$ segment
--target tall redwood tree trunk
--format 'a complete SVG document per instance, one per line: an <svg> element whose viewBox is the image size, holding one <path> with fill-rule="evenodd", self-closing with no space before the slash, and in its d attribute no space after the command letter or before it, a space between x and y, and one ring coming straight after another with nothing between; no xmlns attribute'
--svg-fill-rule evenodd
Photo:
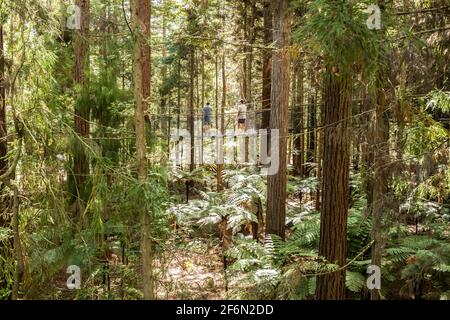
<svg viewBox="0 0 450 320"><path fill-rule="evenodd" d="M347 230L348 198L350 155L350 140L349 133L351 122L351 76L342 74L338 76L332 68L328 68L325 77L325 102L323 110L323 170L321 216L319 255L323 257L329 262L344 266L346 262L347 248ZM317 299L345 299L345 270L324 275L318 278L316 293Z"/></svg>
<svg viewBox="0 0 450 320"><path fill-rule="evenodd" d="M291 16L288 8L289 0L281 0L272 4L274 15L274 33L275 49L273 57L271 105L270 125L271 129L279 129L279 153L278 158L279 164L279 168L276 174L268 176L267 222L266 227L266 234L275 234L284 239L285 235L286 199L287 167L286 162L287 142L288 107L289 101L290 73L290 57L287 47L289 46L291 30ZM272 163L275 155L272 154Z"/></svg>
<svg viewBox="0 0 450 320"><path fill-rule="evenodd" d="M150 62L151 54L149 43L151 32L150 26L151 8L151 0L131 0L131 7L133 31L135 35L135 40L133 48L133 76L135 107L135 125L138 179L143 184L147 179L148 164L146 155L145 114L148 107L148 101L150 97L151 81L151 66ZM143 292L144 299L154 299L153 255L151 232L152 217L150 212L143 211L142 215L141 238L142 270ZM147 208L148 206L142 206Z"/></svg>

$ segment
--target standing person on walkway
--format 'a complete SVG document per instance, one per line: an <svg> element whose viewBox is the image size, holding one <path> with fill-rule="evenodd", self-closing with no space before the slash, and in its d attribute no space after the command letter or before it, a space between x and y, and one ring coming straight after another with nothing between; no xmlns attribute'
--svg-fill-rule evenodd
<svg viewBox="0 0 450 320"><path fill-rule="evenodd" d="M207 102L203 109L203 126L204 130L209 130L211 127L211 117L212 109L209 102Z"/></svg>
<svg viewBox="0 0 450 320"><path fill-rule="evenodd" d="M237 120L238 126L238 130L244 131L245 130L247 114L247 105L246 105L244 100L240 100L240 103L238 107Z"/></svg>

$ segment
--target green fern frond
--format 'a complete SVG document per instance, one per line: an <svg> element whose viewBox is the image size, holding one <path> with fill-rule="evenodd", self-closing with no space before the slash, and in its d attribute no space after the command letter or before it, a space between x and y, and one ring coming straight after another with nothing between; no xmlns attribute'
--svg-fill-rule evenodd
<svg viewBox="0 0 450 320"><path fill-rule="evenodd" d="M347 271L346 274L346 286L350 291L355 292L360 292L360 291L365 285L366 280L364 276L360 273L359 272Z"/></svg>
<svg viewBox="0 0 450 320"><path fill-rule="evenodd" d="M390 260L396 263L403 262L410 256L416 252L412 249L407 247L396 247L394 248L390 248L386 249L386 252Z"/></svg>
<svg viewBox="0 0 450 320"><path fill-rule="evenodd" d="M450 272L450 265L448 264L446 264L442 263L438 265L433 267L433 270L440 272L448 272L446 273Z"/></svg>

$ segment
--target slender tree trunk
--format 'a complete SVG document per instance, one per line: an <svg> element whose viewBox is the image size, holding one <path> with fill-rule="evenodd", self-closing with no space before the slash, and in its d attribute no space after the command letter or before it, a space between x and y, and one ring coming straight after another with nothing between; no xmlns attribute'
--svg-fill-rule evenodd
<svg viewBox="0 0 450 320"><path fill-rule="evenodd" d="M8 145L7 142L7 129L5 108L6 104L5 75L5 60L3 40L3 25L0 24L0 140L0 175L6 172L8 167L8 162L5 158L7 154ZM8 203L8 197L4 196L0 203L0 227L8 228L10 224L10 219L7 213ZM5 249L3 246L3 242L0 242L0 256L7 258L6 257ZM0 281L0 289L3 289L8 284L5 276ZM3 196L4 190L3 183L0 186L0 196ZM0 270L4 270L3 267L4 262L0 258Z"/></svg>
<svg viewBox="0 0 450 320"><path fill-rule="evenodd" d="M205 105L205 94L206 96L205 87L205 80L206 76L205 71L205 55L204 50L201 50L201 107L202 109Z"/></svg>
<svg viewBox="0 0 450 320"><path fill-rule="evenodd" d="M215 50L215 124L216 134L222 134L216 131L220 130L219 129L219 55L217 47ZM216 165L216 189L219 193L221 187L222 169L218 163ZM218 8L217 15L220 16L220 7L216 7ZM217 147L217 143L216 146L216 152L218 152ZM216 142L218 138L216 135Z"/></svg>
<svg viewBox="0 0 450 320"><path fill-rule="evenodd" d="M148 106L148 101L150 97L151 75L150 55L151 55L150 47L148 43L150 36L151 29L150 25L151 9L151 4L150 0L131 0L132 21L133 31L136 37L133 50L134 54L133 67L134 94L135 104L135 121L136 143L138 178L141 183L146 183L148 171L148 166L146 154L145 114ZM145 210L142 214L141 241L142 266L143 282L143 293L144 299L154 299L153 257L153 253L151 233L151 228L152 218L151 213Z"/></svg>
<svg viewBox="0 0 450 320"><path fill-rule="evenodd" d="M293 163L296 174L297 174L301 177L303 176L304 148L304 144L303 115L304 111L303 107L304 93L304 87L303 83L304 79L304 70L303 59L299 59L296 66L295 71L296 83L295 100L293 112L293 124L295 137L294 140L294 147L295 153L293 157Z"/></svg>
<svg viewBox="0 0 450 320"><path fill-rule="evenodd" d="M164 88L167 77L167 66L165 60L167 56L167 48L166 44L167 38L166 34L167 26L165 12L163 12L162 17L162 32L163 46L162 53L163 63L161 69L161 75L163 84L163 88L161 92L161 105L160 112L161 118L160 116L161 130L163 134L171 135L167 130L168 128L168 121L170 121L166 118L167 108L167 93ZM165 4L163 0L162 5L163 9Z"/></svg>
<svg viewBox="0 0 450 320"><path fill-rule="evenodd" d="M323 148L322 139L323 131L319 129L315 130L316 136L315 135L316 143L315 147L316 149L315 159L316 163L316 175L318 183L316 188L315 203L316 210L320 211L321 203L321 190L320 186L322 179L322 166ZM316 118L316 123L319 128L321 128L323 124L324 104L320 101L316 91L316 103L319 107L318 108L319 113Z"/></svg>
<svg viewBox="0 0 450 320"><path fill-rule="evenodd" d="M247 65L248 61L247 56L248 45L245 44L248 40L248 27L249 23L248 18L248 13L247 15L250 0L242 0L243 4L241 20L243 24L242 29L242 35L241 39L243 43L243 45L241 48L243 56L242 61L241 88L241 97L245 100L247 99L246 94L247 96Z"/></svg>
<svg viewBox="0 0 450 320"><path fill-rule="evenodd" d="M20 284L22 280L25 269L22 247L19 230L19 202L18 198L19 196L17 187L11 183L9 183L9 187L13 190L12 220L12 224L14 244L14 254L16 262L16 267L13 280L13 285L11 297L13 301L18 299Z"/></svg>
<svg viewBox="0 0 450 320"><path fill-rule="evenodd" d="M179 135L180 126L181 106L181 59L179 56L177 66L177 108L176 112L177 130L177 135ZM178 155L180 157L181 169L182 167L182 163L183 159L181 155ZM179 146L180 143L179 138L176 142L177 147ZM179 149L177 148L177 154Z"/></svg>
<svg viewBox="0 0 450 320"><path fill-rule="evenodd" d="M313 79L312 70L309 71L310 75L311 82L309 95L308 108L308 123L307 128L308 126L307 133L308 131L307 138L307 160L310 164L308 172L308 176L312 176L311 164L315 162L315 149L316 141L315 137L316 133L316 111L317 105L316 107L315 93L313 89L314 85Z"/></svg>
<svg viewBox="0 0 450 320"><path fill-rule="evenodd" d="M201 51L201 105L199 109L201 115L204 112L202 112L204 105L205 107L205 93L206 95L205 88L205 76L206 78L205 69L205 56L203 48ZM204 125L203 120L203 116L201 116L201 129L200 127L201 138L200 143L201 141L200 152L200 163L203 164L204 150L204 138L203 127Z"/></svg>
<svg viewBox="0 0 450 320"><path fill-rule="evenodd" d="M7 154L8 145L7 142L7 128L5 107L6 105L5 75L5 60L3 40L3 27L0 23L0 140L0 175L4 173L7 169L8 163L5 158ZM3 212L6 207L3 203L0 206L0 227L2 226L3 216ZM0 194L3 189L3 186L0 186Z"/></svg>
<svg viewBox="0 0 450 320"><path fill-rule="evenodd" d="M270 128L279 130L279 168L276 174L268 176L268 190L266 228L266 234L275 234L284 239L285 235L286 199L287 169L286 161L287 147L287 134L288 114L290 77L289 73L290 69L290 56L287 48L290 42L291 26L291 18L288 6L289 0L281 0L273 4L275 50L273 56L272 82Z"/></svg>
<svg viewBox="0 0 450 320"><path fill-rule="evenodd" d="M194 95L195 101L195 111L196 111L200 109L200 101L201 103L200 97L201 99L199 80L200 75L199 64L199 60L198 56L199 56L198 50L194 50L194 67L195 73L194 71L195 77L195 97Z"/></svg>
<svg viewBox="0 0 450 320"><path fill-rule="evenodd" d="M371 236L374 241L372 249L372 264L381 267L381 261L383 246L383 241L381 231L381 222L383 210L385 202L384 199L387 192L387 166L389 155L389 144L388 146L389 133L388 122L386 121L387 117L385 113L386 107L384 90L381 88L377 88L377 93L375 119L374 142L375 142L374 157L375 171L374 175L372 215L372 232ZM380 300L380 291L375 289L371 291L371 300Z"/></svg>
<svg viewBox="0 0 450 320"><path fill-rule="evenodd" d="M374 141L374 129L375 117L373 113L368 111L373 107L372 94L366 92L364 101L363 106L363 111L368 113L363 117L363 125L362 129L368 134L363 135L364 139L360 149L362 153L361 158L362 165L361 166L361 174L365 192L367 196L366 216L371 216L373 208L373 178L372 167L374 163L374 150L375 146Z"/></svg>
<svg viewBox="0 0 450 320"><path fill-rule="evenodd" d="M222 48L221 70L222 84L222 94L220 116L220 134L223 135L225 128L225 110L227 99L226 94L227 94L226 71L226 57L225 50L226 49ZM217 191L219 192L223 190L223 178L222 173L224 165L223 164L224 161L220 161L223 162L217 165ZM224 10L222 14L222 32L225 32L226 15ZM224 144L224 140L222 140L222 145ZM224 35L221 36L224 37Z"/></svg>
<svg viewBox="0 0 450 320"><path fill-rule="evenodd" d="M189 106L189 117L188 117L190 136L190 162L189 169L191 173L195 168L195 116L196 102L195 97L196 79L198 74L196 71L196 62L195 64L196 57L196 53L194 45L190 44L188 48L189 82L189 96L188 100ZM196 14L193 9L189 9L187 18L188 22L188 29L190 33L196 33ZM186 190L187 202L189 197L189 188L193 181L186 181ZM198 99L198 91L197 93L197 101Z"/></svg>
<svg viewBox="0 0 450 320"><path fill-rule="evenodd" d="M172 128L172 117L173 107L172 109L173 103L172 96L170 93L168 96L168 104L167 111L168 115L167 124L167 130L162 132L166 132L167 146L167 157L171 156L170 155L170 144L171 138L170 136Z"/></svg>
<svg viewBox="0 0 450 320"><path fill-rule="evenodd" d="M215 128L218 132L219 128L219 68L218 53L216 50L215 59ZM217 191L220 191L221 180L222 174L220 170L218 169L223 170L222 169L218 163L216 166L216 187ZM218 152L217 150L216 148L216 152ZM218 137L215 138L218 139Z"/></svg>
<svg viewBox="0 0 450 320"><path fill-rule="evenodd" d="M347 248L347 226L348 204L349 171L350 161L350 141L349 132L351 123L350 119L351 111L351 77L347 75L338 75L328 66L325 81L325 101L323 119L324 130L323 135L323 174L320 235L319 256L324 257L328 262L344 266L346 262ZM345 270L324 275L318 278L316 292L317 299L345 299Z"/></svg>
<svg viewBox="0 0 450 320"><path fill-rule="evenodd" d="M372 232L371 237L374 242L372 249L372 258L371 263L381 268L382 260L383 243L382 226L382 216L385 205L385 199L388 189L388 170L387 165L389 162L389 119L386 110L386 99L385 86L386 68L382 68L378 70L376 82L376 93L374 137L375 148L373 152L375 169L373 183L373 195L372 218ZM378 300L381 298L379 289L373 289L370 293L371 300ZM378 3L383 13L385 8L385 0L380 0ZM381 56L381 60L387 60L385 56Z"/></svg>
<svg viewBox="0 0 450 320"><path fill-rule="evenodd" d="M264 129L268 129L270 126L271 90L272 61L272 53L270 49L266 48L262 50L262 102L261 107L262 111L261 128ZM263 3L264 39L264 45L268 47L272 45L273 38L272 31L272 17L271 0L264 0Z"/></svg>
<svg viewBox="0 0 450 320"><path fill-rule="evenodd" d="M250 9L250 13L249 18L246 12L246 17L248 21L246 28L246 42L248 43L246 47L246 61L245 80L246 78L245 98L247 105L247 114L246 129L254 128L255 119L254 118L254 109L252 91L253 82L252 84L253 57L254 31L254 26L256 18L256 0L248 0L248 6ZM247 136L245 139L245 162L249 162L249 148L252 148L251 143L254 143Z"/></svg>
<svg viewBox="0 0 450 320"><path fill-rule="evenodd" d="M189 112L190 140L190 144L191 142L190 149L191 149L190 156L190 171L192 172L195 168L195 130L194 123L195 117L194 119L195 103L194 99L195 81L195 51L194 47L191 47L189 56L190 62L189 61L190 75L189 98Z"/></svg>
<svg viewBox="0 0 450 320"><path fill-rule="evenodd" d="M215 128L218 129L218 128L219 122L218 124L219 118L219 68L218 53L216 50L215 57L215 108Z"/></svg>
<svg viewBox="0 0 450 320"><path fill-rule="evenodd" d="M381 268L383 246L382 225L382 216L384 209L385 199L388 189L388 170L387 165L389 161L389 120L386 111L386 97L384 81L386 75L385 68L381 68L378 72L376 81L376 103L374 139L375 146L374 153L374 158L375 170L374 174L372 220L372 232L371 236L374 243L372 247L372 259L371 263ZM370 293L371 300L378 300L381 298L379 289L373 289ZM378 4L383 12L385 7L385 0L380 0ZM382 55L381 59L386 60Z"/></svg>
<svg viewBox="0 0 450 320"><path fill-rule="evenodd" d="M255 1L253 0L248 0L250 9L250 16L248 20L246 34L247 34L246 39L247 44L246 47L246 70L245 74L246 82L245 99L248 105L248 109L250 112L253 108L252 101L252 77L253 55L254 32L255 14L256 14Z"/></svg>
<svg viewBox="0 0 450 320"><path fill-rule="evenodd" d="M222 134L224 133L225 125L225 118L226 96L227 92L226 79L226 60L225 51L223 51L222 56L222 95L221 108L220 115L221 113L220 126L220 133ZM223 188L223 179L222 175L223 167L223 163L217 165L217 190L222 192Z"/></svg>
<svg viewBox="0 0 450 320"><path fill-rule="evenodd" d="M88 102L83 99L88 93L89 71L89 36L90 14L90 0L76 0L76 5L80 7L80 30L75 30L74 41L74 53L75 57L74 72L74 81L78 94L78 98L74 112L74 130L81 140L89 139L90 129L90 107ZM89 173L89 161L82 142L77 142L73 159L73 184L74 182L73 200L75 205L73 214L77 217L81 212L81 200L85 199L86 195L86 183Z"/></svg>

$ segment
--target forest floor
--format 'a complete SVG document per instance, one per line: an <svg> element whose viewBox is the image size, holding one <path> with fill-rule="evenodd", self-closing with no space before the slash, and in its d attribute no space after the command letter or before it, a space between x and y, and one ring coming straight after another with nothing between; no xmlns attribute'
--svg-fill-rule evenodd
<svg viewBox="0 0 450 320"><path fill-rule="evenodd" d="M157 266L159 270L163 270L163 274L157 276L161 279L158 283L157 299L170 300L178 299L201 300L213 300L224 299L226 296L221 248L218 240L207 237L198 237L178 236L169 240L165 245L165 253L162 259L158 261ZM42 292L47 299L69 300L76 299L77 291L67 289L66 283L68 275L63 270L56 274L48 285L52 288L46 295ZM115 299L121 296L121 287L120 276L111 260L110 278L111 298ZM91 299L95 297L99 298L108 299L107 288L96 280L96 285L94 290L83 297ZM135 271L139 273L140 265L133 262ZM85 281L91 282L91 279L81 279ZM134 299L127 294L128 298ZM82 287L86 286L85 282Z"/></svg>
<svg viewBox="0 0 450 320"><path fill-rule="evenodd" d="M167 245L171 248L167 251L166 260L162 262L166 271L158 289L158 299L191 299L195 300L202 299L212 300L226 298L225 286L221 248L219 243L209 238L201 237L197 237L193 239L189 237L177 237L177 239L172 239Z"/></svg>

